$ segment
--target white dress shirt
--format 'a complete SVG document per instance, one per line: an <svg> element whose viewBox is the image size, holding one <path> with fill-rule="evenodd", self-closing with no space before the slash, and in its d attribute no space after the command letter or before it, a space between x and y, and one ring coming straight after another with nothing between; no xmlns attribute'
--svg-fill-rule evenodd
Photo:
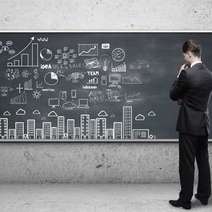
<svg viewBox="0 0 212 212"><path fill-rule="evenodd" d="M191 62L190 68L199 63L203 63L202 62L201 60L198 60L196 61L192 63ZM178 79L180 75L182 70L180 71L179 72L177 76Z"/></svg>
<svg viewBox="0 0 212 212"><path fill-rule="evenodd" d="M197 61L196 61L191 64L190 67L192 67L197 64L199 63L203 63L202 62L201 60Z"/></svg>

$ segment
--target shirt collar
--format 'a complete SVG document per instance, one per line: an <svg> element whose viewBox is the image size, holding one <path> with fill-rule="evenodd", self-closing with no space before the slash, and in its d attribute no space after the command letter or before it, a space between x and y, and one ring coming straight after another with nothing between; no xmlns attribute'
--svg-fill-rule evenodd
<svg viewBox="0 0 212 212"><path fill-rule="evenodd" d="M197 64L200 63L202 63L202 61L196 61L192 63L191 63L190 67L192 67Z"/></svg>

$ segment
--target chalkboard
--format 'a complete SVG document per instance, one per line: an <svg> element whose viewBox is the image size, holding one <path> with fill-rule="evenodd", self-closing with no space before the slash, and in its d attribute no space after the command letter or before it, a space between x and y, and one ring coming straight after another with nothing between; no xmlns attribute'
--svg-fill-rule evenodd
<svg viewBox="0 0 212 212"><path fill-rule="evenodd" d="M178 109L178 105L169 99L169 90L176 77L176 73L183 60L181 48L184 41L188 39L196 39L201 43L203 50L203 62L212 70L212 44L211 33L166 33L116 32L85 32L45 32L40 33L26 32L1 32L0 37L0 142L16 142L20 141L31 142L86 142L90 141L101 142L114 142L171 141L175 141L178 136L175 130Z"/></svg>

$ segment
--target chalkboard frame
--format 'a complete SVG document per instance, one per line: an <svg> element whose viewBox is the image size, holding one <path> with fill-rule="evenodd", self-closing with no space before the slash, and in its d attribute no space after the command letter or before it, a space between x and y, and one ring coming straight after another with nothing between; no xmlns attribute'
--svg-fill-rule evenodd
<svg viewBox="0 0 212 212"><path fill-rule="evenodd" d="M65 139L57 140L58 139L52 140L45 140L45 141L33 139L17 139L14 141L9 140L5 139L0 141L0 144L5 144L3 143L10 144L8 143L15 144L19 144L17 143L24 144L32 144L36 143L41 144L51 144L49 143L56 144L60 144L68 143L66 144L75 143L85 144L88 143L117 143L115 144L122 143L178 143L178 139L137 139L139 140L133 139L118 139L108 140L110 139L101 140L95 139L97 140L91 139L84 140L80 139L72 140ZM47 30L49 31L43 30L39 30L35 32L35 30L12 31L10 30L0 30L0 33L157 33L155 34L162 33L172 34L175 33L175 34L182 33L196 33L194 34L203 33L212 33L212 31L198 31L188 30L184 31L174 30L170 31L164 30L158 30L156 31L152 30L148 31L132 30L122 30L118 31L114 30L110 31L106 30L84 30L80 31L80 30L75 31L69 30ZM209 139L209 143L212 143L212 139Z"/></svg>

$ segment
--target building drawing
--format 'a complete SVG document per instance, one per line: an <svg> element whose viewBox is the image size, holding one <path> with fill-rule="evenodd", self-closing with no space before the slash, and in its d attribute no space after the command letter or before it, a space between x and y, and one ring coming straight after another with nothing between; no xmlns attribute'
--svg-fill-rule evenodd
<svg viewBox="0 0 212 212"><path fill-rule="evenodd" d="M89 127L90 125L89 131L90 135L90 139L96 139L96 130L97 132L96 127L96 119L90 119L90 123Z"/></svg>
<svg viewBox="0 0 212 212"><path fill-rule="evenodd" d="M88 114L82 114L81 113L80 118L81 116L80 121L81 137L83 139L88 139L89 137L89 129L90 115Z"/></svg>
<svg viewBox="0 0 212 212"><path fill-rule="evenodd" d="M74 139L75 135L74 132L75 124L75 120L73 119L67 119L67 133L68 139Z"/></svg>
<svg viewBox="0 0 212 212"><path fill-rule="evenodd" d="M65 117L63 116L58 116L57 119L58 135L58 138L61 139L63 139L65 131Z"/></svg>
<svg viewBox="0 0 212 212"><path fill-rule="evenodd" d="M48 139L46 140L51 139L51 122L43 122L43 127L42 125L43 131L43 139Z"/></svg>
<svg viewBox="0 0 212 212"><path fill-rule="evenodd" d="M29 139L35 139L35 120L33 119L28 119L27 122L27 134Z"/></svg>
<svg viewBox="0 0 212 212"><path fill-rule="evenodd" d="M123 138L126 139L131 139L132 137L132 106L123 106Z"/></svg>
<svg viewBox="0 0 212 212"><path fill-rule="evenodd" d="M15 135L16 139L24 139L24 122L16 122L15 125L16 133L16 137Z"/></svg>
<svg viewBox="0 0 212 212"><path fill-rule="evenodd" d="M36 128L36 119L26 119L26 130L24 122L15 122L15 129L9 129L9 118L0 118L0 140L12 140L16 139L18 140L22 139L39 140L70 140L74 141L75 139L80 140L80 139L84 140L88 139L93 140L125 140L132 139L136 140L143 139L155 139L156 136L150 135L150 129L133 129L132 124L133 119L132 114L132 106L123 106L122 111L122 121L114 121L112 124L112 128L107 128L107 120L110 116L99 117L99 115L95 118L91 118L90 114L81 114L80 119L79 126L76 126L76 120L72 118L73 119L67 119L63 116L59 116L53 117L57 120L56 127L51 121L42 121L42 128Z"/></svg>
<svg viewBox="0 0 212 212"><path fill-rule="evenodd" d="M97 126L96 129L97 127L97 139L105 139L106 137L106 118L98 118L96 119L97 123L96 122Z"/></svg>
<svg viewBox="0 0 212 212"><path fill-rule="evenodd" d="M8 118L0 118L0 139L8 139Z"/></svg>
<svg viewBox="0 0 212 212"><path fill-rule="evenodd" d="M122 139L122 122L114 122L113 124L114 134L114 138L117 139Z"/></svg>

